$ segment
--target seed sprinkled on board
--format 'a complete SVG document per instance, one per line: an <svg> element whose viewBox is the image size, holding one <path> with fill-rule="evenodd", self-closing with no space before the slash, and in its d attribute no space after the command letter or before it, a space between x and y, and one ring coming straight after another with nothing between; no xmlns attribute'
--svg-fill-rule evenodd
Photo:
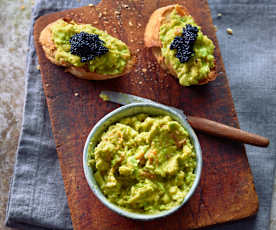
<svg viewBox="0 0 276 230"><path fill-rule="evenodd" d="M227 28L226 32L230 35L234 34L233 33L233 30L231 28Z"/></svg>
<svg viewBox="0 0 276 230"><path fill-rule="evenodd" d="M74 96L77 96L75 97L79 96L79 93L75 92L77 93L74 93Z"/></svg>

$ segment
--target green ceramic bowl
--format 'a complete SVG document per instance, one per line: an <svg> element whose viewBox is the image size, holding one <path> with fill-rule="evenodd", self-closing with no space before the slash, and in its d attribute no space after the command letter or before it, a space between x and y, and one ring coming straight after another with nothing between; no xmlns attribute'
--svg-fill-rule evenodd
<svg viewBox="0 0 276 230"><path fill-rule="evenodd" d="M195 191L200 179L202 167L202 157L201 148L197 137L195 133L182 114L179 113L172 108L160 104L150 103L134 103L127 105L123 106L111 112L102 118L93 128L89 134L87 138L83 152L83 165L85 176L90 187L93 192L98 199L107 207L120 215L133 219L140 220L150 220L163 217L169 215L173 213L186 203L191 197ZM104 196L97 184L93 175L93 171L88 165L89 149L95 147L98 142L100 136L107 128L107 127L125 117L126 117L138 114L139 113L145 113L151 115L168 115L177 121L185 127L189 134L192 142L195 148L197 163L196 170L195 168L196 177L194 182L190 190L180 205L168 210L154 214L147 214L135 213L127 211L112 203Z"/></svg>

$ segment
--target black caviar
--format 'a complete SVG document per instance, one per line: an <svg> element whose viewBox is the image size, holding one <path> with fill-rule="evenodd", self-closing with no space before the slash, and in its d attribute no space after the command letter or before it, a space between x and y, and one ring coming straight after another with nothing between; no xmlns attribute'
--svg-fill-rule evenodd
<svg viewBox="0 0 276 230"><path fill-rule="evenodd" d="M196 40L198 33L198 28L196 27L194 27L189 24L187 24L186 27L183 28L183 31L181 36L176 36L170 46L170 48L171 50L176 49L176 56L179 60L182 63L186 62L194 55L194 51L193 49L194 43Z"/></svg>
<svg viewBox="0 0 276 230"><path fill-rule="evenodd" d="M81 62L87 62L94 59L99 56L103 55L109 51L110 50L106 47L104 45L105 42L99 38L99 35L95 34L90 34L85 32L81 32L72 36L69 41L71 45L70 52L71 54L79 56L81 58Z"/></svg>

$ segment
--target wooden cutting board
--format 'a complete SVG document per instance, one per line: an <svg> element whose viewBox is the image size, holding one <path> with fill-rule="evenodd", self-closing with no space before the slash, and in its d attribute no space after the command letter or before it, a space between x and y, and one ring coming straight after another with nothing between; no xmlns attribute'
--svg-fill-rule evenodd
<svg viewBox="0 0 276 230"><path fill-rule="evenodd" d="M104 206L92 193L85 179L82 166L82 153L85 141L89 132L99 119L119 106L109 102L103 102L98 96L101 90L105 89L119 91L141 96L182 109L186 114L200 116L230 125L235 127L239 127L229 87L208 5L206 0L183 0L173 1L186 6L204 32L212 39L216 46L215 52L218 77L215 81L203 86L181 87L176 79L161 70L149 50L145 49L143 45L143 34L146 23L150 15L155 9L173 3L169 0L158 0L142 1L136 0L124 1L105 0L96 6L89 6L46 15L39 18L36 22L34 30L36 49L39 60L41 72L57 150L60 161L64 183L72 218L74 229L78 230L93 229L98 230L109 229L116 230L135 229L192 229L244 218L256 214L258 207L258 200L244 147L243 145L226 140L205 135L198 133L203 152L203 170L200 184L191 200L182 208L174 214L168 217L148 222L140 222L121 217ZM51 64L45 57L43 50L38 42L39 34L46 25L62 17L69 17L80 23L90 23L95 26L126 42L137 57L136 67L130 74L116 79L103 81L90 81L78 79L65 72L63 68Z"/></svg>

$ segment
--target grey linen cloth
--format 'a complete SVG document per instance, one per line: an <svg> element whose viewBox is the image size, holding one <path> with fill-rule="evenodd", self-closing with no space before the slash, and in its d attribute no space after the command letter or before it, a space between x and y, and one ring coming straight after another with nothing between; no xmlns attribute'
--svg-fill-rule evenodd
<svg viewBox="0 0 276 230"><path fill-rule="evenodd" d="M243 220L212 227L209 228L219 230L225 229L260 230L269 229L269 225L274 173L276 154L276 73L276 27L275 23L276 17L276 2L253 0L210 0L209 4L212 12L214 23L218 27L217 35L229 80L232 93L241 128L270 138L271 142L269 148L261 148L250 146L246 146L248 156L260 202L260 206L257 216ZM37 62L31 29L29 40L30 49L28 55L26 77L26 93L24 115L13 178L11 184L9 199L6 216L6 225L12 227L31 230L46 229L72 229L71 221L58 160L52 135L48 112L39 72L36 68ZM85 5L96 2L90 1L62 0L58 1L40 0L34 5L32 24L38 17L47 13ZM225 33L228 26L234 31L232 36ZM218 17L219 12L222 16Z"/></svg>

